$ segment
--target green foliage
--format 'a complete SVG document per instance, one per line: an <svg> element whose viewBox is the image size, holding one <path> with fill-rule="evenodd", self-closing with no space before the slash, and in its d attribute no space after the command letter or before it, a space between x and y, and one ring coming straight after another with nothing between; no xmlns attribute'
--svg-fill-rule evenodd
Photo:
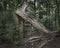
<svg viewBox="0 0 60 48"><path fill-rule="evenodd" d="M6 38L9 39L14 42L14 44L18 45L19 41L18 42L19 36L19 28L20 28L18 24L17 26L15 22L14 21L13 16L13 12L17 9L22 8L22 6L24 3L25 1L28 5L27 9L29 17L33 18L31 19L36 19L37 21L42 23L43 24L44 24L47 29L60 31L60 0L36 0L36 3L32 2L33 1L27 2L27 0L0 0L0 35L2 38L2 36ZM29 36L29 32L31 32L30 36L39 34L38 32L37 34L38 30L37 30L33 27L32 26L30 23L25 22L24 26L25 24L25 28L24 33L25 31L24 36L28 37ZM36 5L37 5L37 6L36 7ZM2 34L3 34L4 35L2 35ZM33 35L31 35L31 34L32 34Z"/></svg>

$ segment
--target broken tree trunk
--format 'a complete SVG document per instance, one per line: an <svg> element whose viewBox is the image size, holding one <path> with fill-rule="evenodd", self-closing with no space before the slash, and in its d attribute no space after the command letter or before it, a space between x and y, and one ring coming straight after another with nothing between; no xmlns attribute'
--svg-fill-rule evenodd
<svg viewBox="0 0 60 48"><path fill-rule="evenodd" d="M25 12L21 11L18 11L17 9L16 14L16 15L21 17L23 19L27 21L33 25L34 27L42 32L47 33L49 33L49 29L48 31L42 24L37 22L35 19L31 19Z"/></svg>
<svg viewBox="0 0 60 48"><path fill-rule="evenodd" d="M23 34L24 26L24 21L20 16L19 19L19 24L20 28L19 32L20 34L20 38L23 38Z"/></svg>

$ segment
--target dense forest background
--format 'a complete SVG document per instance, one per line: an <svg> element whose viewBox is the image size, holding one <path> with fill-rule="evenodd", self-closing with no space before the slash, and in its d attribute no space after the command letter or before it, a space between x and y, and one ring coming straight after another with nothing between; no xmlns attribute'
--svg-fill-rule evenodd
<svg viewBox="0 0 60 48"><path fill-rule="evenodd" d="M26 3L28 5L25 9L26 12L30 18L34 19L40 23L42 23L46 28L47 29L51 31L55 31L60 32L60 0L0 0L0 48L33 48L31 47L36 48L37 48L36 46L40 41L40 40L36 42L32 43L26 43L29 45L24 44L22 45L21 42L23 43L22 41L25 40L25 38L28 38L34 36L40 36L42 34L41 31L40 31L34 27L32 26L33 25L28 22L24 20L24 25L23 23L24 27L23 32L20 32L21 29L22 31L20 24L19 26L19 22L16 13L15 15L16 10L20 10L19 11L23 9L25 6ZM45 40L43 41L48 40L46 38L42 38L42 40ZM21 38L24 38L23 40L21 41ZM20 46L24 46L22 47ZM38 47L39 48L41 46Z"/></svg>

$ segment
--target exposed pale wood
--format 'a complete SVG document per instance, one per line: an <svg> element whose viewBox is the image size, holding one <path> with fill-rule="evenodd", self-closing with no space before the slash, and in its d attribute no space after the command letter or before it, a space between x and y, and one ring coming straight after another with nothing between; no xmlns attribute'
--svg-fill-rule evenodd
<svg viewBox="0 0 60 48"><path fill-rule="evenodd" d="M27 14L22 11L16 11L17 16L19 16L23 19L27 21L32 24L35 28L40 30L40 31L45 33L49 33L49 31L40 23L38 23L35 19L31 19L28 15L27 17Z"/></svg>

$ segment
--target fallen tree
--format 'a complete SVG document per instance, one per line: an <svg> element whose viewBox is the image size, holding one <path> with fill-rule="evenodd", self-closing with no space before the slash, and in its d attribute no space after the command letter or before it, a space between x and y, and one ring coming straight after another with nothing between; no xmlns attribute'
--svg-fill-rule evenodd
<svg viewBox="0 0 60 48"><path fill-rule="evenodd" d="M50 31L44 27L45 26L34 19L30 18L24 10L26 9L22 10L18 11L20 10L18 10L17 9L16 14L19 20L20 19L19 23L20 22L21 22L20 27L21 25L23 31L23 20L22 22L21 19L26 21L30 23L31 25L32 23L32 26L39 30L41 31L39 32L47 33L49 33L41 36L37 36L31 37L29 38L24 40L24 38L21 39L21 42L24 42L21 44L24 44L30 42L30 43L33 42L40 40L42 38L48 38L48 41L46 41L39 45L38 47L42 48L43 46L54 39L59 33L56 31ZM22 31L20 31L20 32L24 32ZM23 40L22 41L22 39L23 39Z"/></svg>
<svg viewBox="0 0 60 48"><path fill-rule="evenodd" d="M34 27L42 32L47 33L49 33L49 29L48 31L42 24L37 22L36 20L31 18L28 16L27 15L25 12L17 10L16 13L17 16L19 16L23 19L27 21L31 24L34 26L32 27Z"/></svg>

